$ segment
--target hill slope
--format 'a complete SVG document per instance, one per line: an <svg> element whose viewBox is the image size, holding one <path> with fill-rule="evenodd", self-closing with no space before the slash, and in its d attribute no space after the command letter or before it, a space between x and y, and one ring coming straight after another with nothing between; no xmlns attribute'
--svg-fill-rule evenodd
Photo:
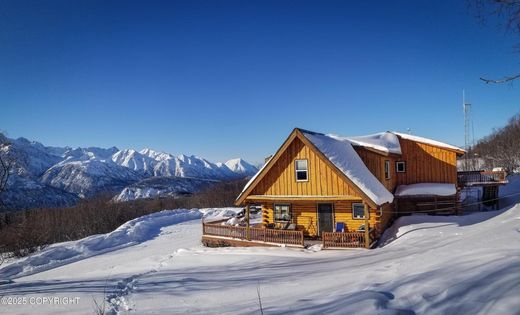
<svg viewBox="0 0 520 315"><path fill-rule="evenodd" d="M37 311L41 314L72 313L87 313L91 311L95 300L106 305L110 312L130 314L187 313L211 314L216 313L239 314L259 312L258 293L261 297L264 313L315 314L516 314L520 308L520 204L506 209L461 216L412 216L399 219L387 232L381 246L373 250L320 250L315 246L307 250L284 248L205 248L200 245L201 227L199 217L210 210L192 211L184 210L164 211L132 220L113 232L72 242L57 244L24 260L12 261L0 269L0 279L14 279L0 287L5 296L30 298L46 295L61 297L78 296L81 302L71 305L38 305ZM6 313L35 311L34 305L3 305Z"/></svg>

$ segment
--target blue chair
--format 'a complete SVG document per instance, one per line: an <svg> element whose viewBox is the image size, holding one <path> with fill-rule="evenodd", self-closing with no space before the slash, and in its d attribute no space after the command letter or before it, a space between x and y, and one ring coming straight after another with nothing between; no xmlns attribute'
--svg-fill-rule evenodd
<svg viewBox="0 0 520 315"><path fill-rule="evenodd" d="M335 231L336 232L345 232L345 223L343 222L336 222Z"/></svg>

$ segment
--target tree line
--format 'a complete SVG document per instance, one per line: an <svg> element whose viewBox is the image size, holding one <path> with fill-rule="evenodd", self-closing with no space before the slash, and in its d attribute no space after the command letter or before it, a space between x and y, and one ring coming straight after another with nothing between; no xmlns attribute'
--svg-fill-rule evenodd
<svg viewBox="0 0 520 315"><path fill-rule="evenodd" d="M25 256L50 244L58 242L77 240L91 235L111 232L125 222L141 216L166 209L220 207L231 206L245 184L245 180L232 181L217 183L195 194L178 198L164 198L146 199L117 203L111 200L112 196L99 196L95 198L81 201L73 207L59 208L48 208L34 209L16 212L0 212L0 256L7 255L19 257Z"/></svg>
<svg viewBox="0 0 520 315"><path fill-rule="evenodd" d="M491 169L497 167L502 167L511 172L520 170L520 113L513 116L504 127L496 129L489 135L479 140L475 146L468 151L467 156L479 166L475 168L480 168Z"/></svg>

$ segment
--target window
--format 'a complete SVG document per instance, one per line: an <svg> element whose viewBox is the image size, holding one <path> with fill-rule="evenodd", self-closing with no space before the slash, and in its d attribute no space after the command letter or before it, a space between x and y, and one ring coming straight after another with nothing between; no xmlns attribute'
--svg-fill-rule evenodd
<svg viewBox="0 0 520 315"><path fill-rule="evenodd" d="M291 221L291 216L290 205L286 204L275 204L274 207L274 220L277 221Z"/></svg>
<svg viewBox="0 0 520 315"><path fill-rule="evenodd" d="M400 161L396 162L396 172L400 173L404 173L406 170L406 165L404 161Z"/></svg>
<svg viewBox="0 0 520 315"><path fill-rule="evenodd" d="M364 213L364 204L362 203L353 203L352 205L352 209L353 219L363 219L365 218Z"/></svg>
<svg viewBox="0 0 520 315"><path fill-rule="evenodd" d="M386 179L390 179L390 162L389 160L385 160L384 168L385 178Z"/></svg>
<svg viewBox="0 0 520 315"><path fill-rule="evenodd" d="M308 167L307 160L297 160L295 161L296 177L296 181L307 181L308 179Z"/></svg>

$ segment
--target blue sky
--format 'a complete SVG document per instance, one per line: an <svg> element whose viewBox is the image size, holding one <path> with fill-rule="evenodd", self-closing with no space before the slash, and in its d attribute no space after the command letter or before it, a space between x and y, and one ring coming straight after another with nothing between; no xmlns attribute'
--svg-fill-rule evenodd
<svg viewBox="0 0 520 315"><path fill-rule="evenodd" d="M514 53L514 45L520 42L520 37L504 32L491 20L486 26L479 23L463 1L258 1L8 1L0 0L0 128L13 138L21 136L55 146L97 146L141 149L147 147L178 154L194 154L218 161L240 156L254 162L275 151L294 127L346 135L359 135L388 130L406 131L409 127L413 133L463 146L462 88L466 88L467 100L472 103L475 134L477 139L506 123L507 119L520 110L518 83L502 85L486 85L478 79L481 75L496 78L519 71L519 54Z"/></svg>

